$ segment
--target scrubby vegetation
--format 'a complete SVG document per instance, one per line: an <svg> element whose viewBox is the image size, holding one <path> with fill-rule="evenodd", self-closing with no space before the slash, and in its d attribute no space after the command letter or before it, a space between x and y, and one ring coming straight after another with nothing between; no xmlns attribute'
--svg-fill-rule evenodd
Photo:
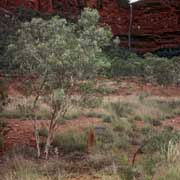
<svg viewBox="0 0 180 180"><path fill-rule="evenodd" d="M180 116L180 96L164 97L163 91L170 87L179 90L180 78L180 57L167 58L148 53L140 56L119 47L112 40L112 34L109 27L99 24L99 16L96 10L85 9L78 21L74 22L55 16L44 17L37 13L28 15L23 13L19 18L16 32L8 31L7 39L2 45L0 57L2 73L0 84L0 160L4 164L0 170L0 179L11 180L63 180L72 180L82 175L82 179L115 180L126 180L139 179L148 180L152 179L167 180L179 180L180 136L178 123L174 119ZM160 88L160 96L144 89L144 86ZM16 144L16 137L12 137L13 132L22 139ZM137 90L132 88L137 85Z"/></svg>

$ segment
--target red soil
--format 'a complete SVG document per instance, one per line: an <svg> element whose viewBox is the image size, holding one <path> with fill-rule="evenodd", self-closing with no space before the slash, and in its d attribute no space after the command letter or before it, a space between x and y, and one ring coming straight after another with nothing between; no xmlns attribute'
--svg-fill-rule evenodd
<svg viewBox="0 0 180 180"><path fill-rule="evenodd" d="M180 129L180 116L178 117L171 119L163 121L163 127L165 127L170 126L174 128L174 129L179 131Z"/></svg>
<svg viewBox="0 0 180 180"><path fill-rule="evenodd" d="M173 97L180 96L180 87L171 86L166 88L165 88L161 86L154 86L151 84L143 84L139 81L137 79L133 80L127 80L125 79L120 82L118 85L116 81L113 82L117 89L115 93L112 95L120 95L118 96L124 95L137 94L141 92L147 92L153 95L166 96L166 97L170 96ZM3 150L7 151L13 148L13 146L18 145L30 145L34 146L35 145L35 141L33 133L33 125L32 121L23 121L16 119L10 119L12 120L8 120L8 125L9 131L5 137L5 149ZM72 121L68 121L66 124L60 125L59 126L57 132L60 133L66 132L70 130L78 130L76 131L82 130L90 126L95 125L100 123L100 122L97 118L93 118L83 117L83 116L78 119ZM175 129L180 130L180 117L177 117L177 118L164 121L162 127L168 126L173 126ZM15 81L9 86L9 93L11 96L15 96L21 94L19 90L20 84L19 82ZM48 123L48 121L39 120L38 122L38 126L40 127L44 126L45 123ZM139 122L139 129L143 126L142 122Z"/></svg>
<svg viewBox="0 0 180 180"><path fill-rule="evenodd" d="M113 81L109 80L110 84L111 87L112 85L115 89L114 93L108 95L115 95L124 96L134 94L138 94L142 92L146 92L151 94L153 95L169 97L176 97L180 96L180 86L171 85L166 87L158 85L154 85L150 83L147 83L145 84L140 80L136 78L132 79L122 79L118 84L115 80ZM21 84L23 81L23 79L19 81L18 80L14 80L9 86L9 94L13 96L14 96L22 94L22 88L21 90L22 85ZM99 80L101 83L106 81L108 79L99 79ZM79 92L74 92L77 93ZM106 84L105 82L104 84Z"/></svg>
<svg viewBox="0 0 180 180"><path fill-rule="evenodd" d="M13 120L8 120L8 127L9 131L5 137L5 142L4 147L5 147L3 151L7 151L11 150L14 146L18 146L25 145L35 146L35 140L33 132L33 121L29 120L22 121L17 119L11 119ZM100 122L97 118L93 118L83 117L83 116L78 119L68 121L64 124L59 125L59 126L56 131L56 133L64 133L70 131L81 131L91 126L99 124ZM37 123L37 124L39 128L44 127L48 127L49 121L42 120L38 120Z"/></svg>
<svg viewBox="0 0 180 180"><path fill-rule="evenodd" d="M116 95L123 95L138 94L142 92L145 92L154 95L158 96L173 97L180 96L180 87L178 87L174 85L166 87L161 86L157 85L149 84L151 83L144 84L138 81L124 81L125 82L128 84L124 87L119 87L117 93L116 91ZM123 83L123 80L122 82Z"/></svg>

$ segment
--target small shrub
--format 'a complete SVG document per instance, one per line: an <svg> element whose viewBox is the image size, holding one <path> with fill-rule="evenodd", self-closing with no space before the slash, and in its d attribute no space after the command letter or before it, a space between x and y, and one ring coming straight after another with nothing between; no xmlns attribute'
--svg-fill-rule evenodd
<svg viewBox="0 0 180 180"><path fill-rule="evenodd" d="M31 107L26 104L19 104L16 106L17 112L18 113L21 115L21 119L22 118L25 119L23 118L33 117L33 113L32 112Z"/></svg>
<svg viewBox="0 0 180 180"><path fill-rule="evenodd" d="M36 164L35 165L32 161L24 159L23 156L16 156L11 159L11 162L7 162L9 163L8 170L4 175L3 178L5 180L30 180L41 179L48 180L48 178L44 178L46 177L42 174L38 172Z"/></svg>
<svg viewBox="0 0 180 180"><path fill-rule="evenodd" d="M8 124L7 123L5 120L1 120L0 118L0 135L1 133L2 132L4 128L6 128Z"/></svg>
<svg viewBox="0 0 180 180"><path fill-rule="evenodd" d="M126 153L122 153L116 157L116 163L117 161L118 165L123 166L128 166L129 164L129 159L127 154Z"/></svg>
<svg viewBox="0 0 180 180"><path fill-rule="evenodd" d="M3 149L4 145L4 135L6 135L5 128L7 127L7 123L3 120L0 120L0 150Z"/></svg>
<svg viewBox="0 0 180 180"><path fill-rule="evenodd" d="M103 95L107 95L115 92L115 90L111 88L106 86L105 84L101 84L100 86L96 88L96 92L97 92Z"/></svg>
<svg viewBox="0 0 180 180"><path fill-rule="evenodd" d="M170 140L168 144L164 146L163 146L161 151L165 159L166 159L168 163L174 163L179 161L180 159L180 143L176 143L171 140Z"/></svg>
<svg viewBox="0 0 180 180"><path fill-rule="evenodd" d="M139 95L139 101L141 101L141 102L150 96L151 96L151 94L147 92L141 92Z"/></svg>
<svg viewBox="0 0 180 180"><path fill-rule="evenodd" d="M155 173L157 160L153 159L155 158L149 157L151 158L147 158L143 160L143 165L142 163L143 167L143 168L147 175L153 176L154 174Z"/></svg>
<svg viewBox="0 0 180 180"><path fill-rule="evenodd" d="M7 86L6 86L4 81L0 79L0 111L1 113L8 104L9 103L8 90Z"/></svg>
<svg viewBox="0 0 180 180"><path fill-rule="evenodd" d="M4 146L4 138L1 134L0 136L0 150L2 150Z"/></svg>
<svg viewBox="0 0 180 180"><path fill-rule="evenodd" d="M88 108L98 108L102 103L102 98L101 97L97 97L92 95L89 96L89 95L85 96L84 96L81 101L80 104L80 106Z"/></svg>
<svg viewBox="0 0 180 180"><path fill-rule="evenodd" d="M102 118L103 114L92 111L89 112L85 115L88 117Z"/></svg>
<svg viewBox="0 0 180 180"><path fill-rule="evenodd" d="M80 92L84 94L84 93L87 94L93 93L94 89L93 88L93 82L89 81L88 82L84 82L79 84L79 88Z"/></svg>
<svg viewBox="0 0 180 180"><path fill-rule="evenodd" d="M33 147L31 147L27 145L23 145L19 146L20 145L14 145L14 146L12 150L12 151L9 152L9 156L11 157L22 156L24 158L34 158L38 157L36 155L36 149Z"/></svg>
<svg viewBox="0 0 180 180"><path fill-rule="evenodd" d="M88 159L89 163L88 163L90 167L91 168L95 170L95 171L99 171L103 169L103 168L107 168L107 167L112 165L112 161L113 161L112 157L109 156L109 155L101 153L96 153L94 154L89 156L89 161Z"/></svg>
<svg viewBox="0 0 180 180"><path fill-rule="evenodd" d="M150 123L154 126L161 126L162 125L161 121L157 120L151 120Z"/></svg>
<svg viewBox="0 0 180 180"><path fill-rule="evenodd" d="M148 136L149 134L153 134L152 129L150 126L151 125L144 127L141 129L141 133L144 135Z"/></svg>
<svg viewBox="0 0 180 180"><path fill-rule="evenodd" d="M123 134L119 135L119 136L115 138L115 142L113 143L115 143L115 147L117 147L119 149L127 150L130 144L130 140L129 136L125 134Z"/></svg>
<svg viewBox="0 0 180 180"><path fill-rule="evenodd" d="M38 132L39 136L46 137L48 136L48 129L44 127L43 127L39 129L38 128Z"/></svg>
<svg viewBox="0 0 180 180"><path fill-rule="evenodd" d="M80 115L80 113L76 112L77 113L66 114L64 118L64 120L72 120L78 118Z"/></svg>
<svg viewBox="0 0 180 180"><path fill-rule="evenodd" d="M131 104L125 102L117 101L119 102L114 102L110 103L109 108L110 106L110 111L111 111L113 116L118 118L122 117L126 117L132 112L132 108Z"/></svg>
<svg viewBox="0 0 180 180"><path fill-rule="evenodd" d="M106 150L104 151L112 149L114 146L115 138L115 134L111 128L102 126L98 126L94 128L96 135L97 144L97 148L100 150Z"/></svg>
<svg viewBox="0 0 180 180"><path fill-rule="evenodd" d="M165 175L163 172L163 176L157 178L157 180L179 180L180 178L180 165L178 164L175 166L171 166L166 170Z"/></svg>
<svg viewBox="0 0 180 180"><path fill-rule="evenodd" d="M173 142L179 142L180 140L180 134L178 132L168 131L170 130L165 130L158 135L152 135L149 139L145 147L144 148L145 150L153 152L156 151L161 151L162 146L163 147L166 147L166 149L170 140Z"/></svg>
<svg viewBox="0 0 180 180"><path fill-rule="evenodd" d="M137 171L138 170L134 168L128 165L129 166L124 166L119 168L119 171L118 171L122 179L123 180L130 180L135 179L135 177L140 173Z"/></svg>
<svg viewBox="0 0 180 180"><path fill-rule="evenodd" d="M58 134L54 137L53 142L53 146L58 148L60 150L58 151L63 151L65 153L73 152L75 151L79 151L84 152L86 150L87 146L86 140L87 136L85 133L69 132L68 132L64 134Z"/></svg>
<svg viewBox="0 0 180 180"><path fill-rule="evenodd" d="M105 114L101 117L103 121L103 122L107 123L111 123L112 121L112 117L108 115L105 115Z"/></svg>
<svg viewBox="0 0 180 180"><path fill-rule="evenodd" d="M125 118L120 118L116 120L115 120L112 122L113 128L114 131L121 132L129 133L132 132L132 126L130 122Z"/></svg>

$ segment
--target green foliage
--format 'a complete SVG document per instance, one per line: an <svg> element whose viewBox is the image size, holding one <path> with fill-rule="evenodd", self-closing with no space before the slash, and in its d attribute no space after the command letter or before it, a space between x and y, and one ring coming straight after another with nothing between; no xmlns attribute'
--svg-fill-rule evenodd
<svg viewBox="0 0 180 180"><path fill-rule="evenodd" d="M59 150L64 152L65 153L73 152L75 151L79 151L84 152L86 150L87 146L87 145L86 141L87 137L86 133L69 132L62 134L57 134L54 138L53 142L53 146L58 148Z"/></svg>
<svg viewBox="0 0 180 180"><path fill-rule="evenodd" d="M119 101L117 102L113 102L109 104L110 111L112 112L112 116L114 116L114 118L127 117L127 115L129 115L132 111L132 105L126 102L123 102Z"/></svg>
<svg viewBox="0 0 180 180"><path fill-rule="evenodd" d="M103 95L107 95L115 92L115 90L110 87L108 87L108 86L104 84L101 84L95 89L97 93L99 93Z"/></svg>
<svg viewBox="0 0 180 180"><path fill-rule="evenodd" d="M169 167L166 171L164 175L163 173L163 176L157 178L157 180L179 180L180 178L180 166L178 163L177 165L173 166L175 165Z"/></svg>
<svg viewBox="0 0 180 180"><path fill-rule="evenodd" d="M135 178L135 176L139 175L138 174L137 170L134 168L130 166L125 166L120 169L120 173L122 180L131 180Z"/></svg>
<svg viewBox="0 0 180 180"><path fill-rule="evenodd" d="M58 79L61 85L70 82L70 78L77 78L83 79L87 77L91 77L108 65L106 58L102 52L102 47L108 42L111 37L111 33L107 28L101 27L97 27L99 16L96 10L85 9L80 18L77 24L70 23L65 20L58 17L53 17L49 20L44 20L40 18L33 18L31 22L26 22L21 25L21 29L17 33L18 37L17 41L9 45L9 52L13 57L13 63L17 65L23 72L36 73L40 75L44 75L44 72L47 72L49 77L51 76L51 81L53 77Z"/></svg>
<svg viewBox="0 0 180 180"><path fill-rule="evenodd" d="M0 135L0 149L1 151L4 146L4 139L2 135Z"/></svg>
<svg viewBox="0 0 180 180"><path fill-rule="evenodd" d="M179 162L180 158L180 143L178 142L173 142L173 140L170 140L168 144L163 147L162 148L161 153L165 159L165 160L168 164L172 164L178 162Z"/></svg>
<svg viewBox="0 0 180 180"><path fill-rule="evenodd" d="M97 97L90 94L85 94L87 95L83 96L80 102L80 106L90 108L98 108L102 103L102 98L101 97Z"/></svg>
<svg viewBox="0 0 180 180"><path fill-rule="evenodd" d="M12 42L8 47L9 58L12 58L12 63L18 68L18 73L24 73L26 76L37 75L30 83L31 92L35 97L32 107L35 118L38 110L37 103L40 96L43 96L44 102L50 107L51 115L51 122L49 128L45 149L46 159L48 158L48 154L55 127L58 121L64 121L64 118L68 110L74 88L77 87L78 82L95 77L98 73L103 71L109 64L106 57L102 52L102 48L109 42L112 35L109 28L98 26L99 18L98 11L87 8L82 13L80 18L76 24L70 22L57 16L53 17L48 20L45 20L41 18L34 18L29 22L22 23L20 28L17 33L17 41ZM39 157L40 155L40 151L37 147ZM75 142L71 137L70 141ZM65 148L70 150L71 144L70 147Z"/></svg>
<svg viewBox="0 0 180 180"><path fill-rule="evenodd" d="M115 146L116 148L124 150L128 150L128 149L130 142L130 136L129 138L128 134L121 133L116 137L115 142Z"/></svg>
<svg viewBox="0 0 180 180"><path fill-rule="evenodd" d="M150 53L145 54L143 57L141 57L133 53L131 53L114 45L109 46L105 49L105 53L106 53L110 63L111 63L111 66L108 71L108 75L111 76L131 76L142 77L145 81L153 83L157 83L161 85L167 85L171 84L176 83L179 81L180 77L180 61L179 57L174 57L170 59L166 58L159 57Z"/></svg>
<svg viewBox="0 0 180 180"><path fill-rule="evenodd" d="M161 121L159 120L151 119L150 122L153 126L158 126L162 125Z"/></svg>
<svg viewBox="0 0 180 180"><path fill-rule="evenodd" d="M6 58L6 53L8 44L11 42L10 39L11 36L14 36L15 33L18 28L19 28L20 24L20 23L16 16L4 14L4 16L1 12L0 21L0 53L0 70L4 72L8 72L9 69L8 69L11 64L8 58Z"/></svg>
<svg viewBox="0 0 180 180"><path fill-rule="evenodd" d="M124 49L122 49L116 46L112 45L112 46L106 48L105 51L108 57L111 64L111 66L108 72L110 73L107 73L111 76L141 76L143 73L143 69L144 59L140 57L133 53L131 53Z"/></svg>
<svg viewBox="0 0 180 180"><path fill-rule="evenodd" d="M152 157L148 158L147 156L146 159L143 160L143 167L144 171L148 174L146 175L150 175L153 176L155 172L157 160L156 160Z"/></svg>
<svg viewBox="0 0 180 180"><path fill-rule="evenodd" d="M0 120L0 151L4 146L4 135L6 135L5 128L7 127L7 123L3 120Z"/></svg>
<svg viewBox="0 0 180 180"><path fill-rule="evenodd" d="M109 115L103 114L101 117L103 121L103 122L107 123L111 123L112 121L112 117Z"/></svg>
<svg viewBox="0 0 180 180"><path fill-rule="evenodd" d="M0 112L2 112L6 106L7 106L9 102L8 91L7 85L5 84L5 80L1 80L0 78Z"/></svg>
<svg viewBox="0 0 180 180"><path fill-rule="evenodd" d="M33 19L31 18L36 18L40 17L44 19L49 19L53 16L55 15L53 14L48 14L42 13L38 11L31 9L32 8L28 9L23 7L18 7L16 10L17 15L18 13L18 18L21 22L30 21Z"/></svg>
<svg viewBox="0 0 180 180"><path fill-rule="evenodd" d="M89 81L88 82L84 82L79 84L79 91L84 94L89 94L93 93L94 89L93 88L93 82Z"/></svg>
<svg viewBox="0 0 180 180"><path fill-rule="evenodd" d="M97 150L99 150L101 152L105 152L109 151L107 152L113 151L116 147L115 143L116 139L116 135L112 129L108 127L104 126L98 126L94 127L94 129L96 134L97 146Z"/></svg>
<svg viewBox="0 0 180 180"><path fill-rule="evenodd" d="M39 136L46 137L48 136L48 129L44 127L43 127L39 129L38 128L38 132Z"/></svg>
<svg viewBox="0 0 180 180"><path fill-rule="evenodd" d="M163 132L158 135L155 135L150 138L147 142L144 148L145 152L146 150L152 152L157 151L161 151L162 147L164 147L166 149L168 146L169 141L171 141L175 143L175 142L179 142L180 140L180 134L177 132L170 131L168 130L164 130Z"/></svg>
<svg viewBox="0 0 180 180"><path fill-rule="evenodd" d="M166 59L168 58L162 58L155 57L151 58L152 63L152 67L151 68L153 72L153 75L158 84L162 85L166 85L170 84L174 82L174 78L176 75L175 68L173 63L172 60Z"/></svg>

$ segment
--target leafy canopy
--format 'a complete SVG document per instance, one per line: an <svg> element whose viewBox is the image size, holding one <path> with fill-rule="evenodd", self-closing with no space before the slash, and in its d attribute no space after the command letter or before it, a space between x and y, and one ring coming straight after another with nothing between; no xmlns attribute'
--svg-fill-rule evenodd
<svg viewBox="0 0 180 180"><path fill-rule="evenodd" d="M27 22L23 23L21 27L17 33L18 37L17 41L9 45L9 52L12 56L13 62L19 68L21 72L33 74L38 74L38 76L44 76L45 72L52 79L54 75L62 84L66 78L66 82L69 82L70 78L80 79L94 76L105 67L109 66L108 62L105 55L103 54L102 49L110 40L112 36L112 34L109 28L98 25L99 18L98 11L87 8L82 13L80 18L77 23L71 23L57 16L54 17L49 20L44 20L40 18L33 18L31 22Z"/></svg>

